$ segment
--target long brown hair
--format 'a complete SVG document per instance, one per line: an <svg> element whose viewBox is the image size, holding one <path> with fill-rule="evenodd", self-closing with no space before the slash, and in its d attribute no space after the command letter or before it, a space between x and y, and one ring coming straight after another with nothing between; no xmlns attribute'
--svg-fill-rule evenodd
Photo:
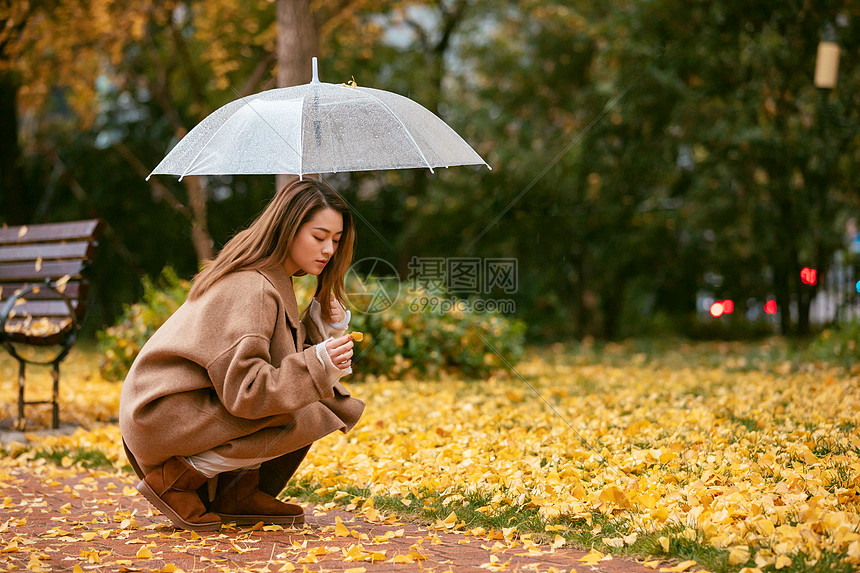
<svg viewBox="0 0 860 573"><path fill-rule="evenodd" d="M214 260L207 263L194 279L188 298L193 300L199 297L218 280L229 273L245 269L258 269L275 264L284 265L289 257L294 240L301 226L308 222L321 210L329 207L343 216L343 229L340 241L333 255L318 277L315 296L322 307L322 314L325 319L331 319L330 293L334 293L338 300L344 300L345 294L343 278L351 264L355 234L353 221L348 206L341 196L322 181L307 178L301 179L295 178L284 186L248 228L239 232L227 242Z"/></svg>

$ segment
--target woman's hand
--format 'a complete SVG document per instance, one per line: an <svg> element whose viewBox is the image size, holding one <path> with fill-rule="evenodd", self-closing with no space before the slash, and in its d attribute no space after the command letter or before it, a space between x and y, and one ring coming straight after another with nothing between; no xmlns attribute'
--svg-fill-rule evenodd
<svg viewBox="0 0 860 573"><path fill-rule="evenodd" d="M336 298L333 292L330 296L330 306L331 314L329 322L332 324L338 324L342 323L346 316L343 306L339 302Z"/></svg>
<svg viewBox="0 0 860 573"><path fill-rule="evenodd" d="M344 370L350 367L353 354L353 341L351 337L347 335L340 337L331 339L325 342L325 348L334 365L339 369Z"/></svg>

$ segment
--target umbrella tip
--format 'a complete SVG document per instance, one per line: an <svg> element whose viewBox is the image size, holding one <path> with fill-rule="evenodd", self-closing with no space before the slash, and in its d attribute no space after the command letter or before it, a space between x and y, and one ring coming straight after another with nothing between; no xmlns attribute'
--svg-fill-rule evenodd
<svg viewBox="0 0 860 573"><path fill-rule="evenodd" d="M312 78L311 82L314 83L319 83L317 58L316 57L312 57Z"/></svg>

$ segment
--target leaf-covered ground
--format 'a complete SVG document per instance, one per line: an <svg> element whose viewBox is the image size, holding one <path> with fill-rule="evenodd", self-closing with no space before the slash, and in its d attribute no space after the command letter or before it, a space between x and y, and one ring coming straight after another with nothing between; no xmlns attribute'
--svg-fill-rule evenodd
<svg viewBox="0 0 860 573"><path fill-rule="evenodd" d="M601 552L632 555L658 563L671 556L676 570L747 571L852 571L860 562L860 435L860 385L856 374L824 364L796 364L782 359L778 348L722 345L695 345L653 355L612 346L598 353L583 347L536 350L509 375L485 380L382 380L351 384L352 393L369 403L365 415L352 433L332 435L314 445L290 494L367 510L363 500L373 499L376 506L441 528L536 535L557 544L562 542ZM69 437L46 437L27 446L9 447L6 456L52 459L59 464L125 464L115 419L120 386L99 380L96 354L78 349L63 368L62 418L85 426ZM0 419L14 415L17 389L15 365L4 356L0 362ZM47 424L47 413L36 408L32 425Z"/></svg>

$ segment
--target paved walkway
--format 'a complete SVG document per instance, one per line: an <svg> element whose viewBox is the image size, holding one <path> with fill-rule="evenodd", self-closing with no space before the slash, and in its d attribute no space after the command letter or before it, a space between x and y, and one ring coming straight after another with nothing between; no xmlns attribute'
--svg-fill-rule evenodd
<svg viewBox="0 0 860 573"><path fill-rule="evenodd" d="M43 460L4 460L0 461L0 569L83 573L90 571L154 571L167 573L181 571L243 571L269 573L284 571L332 571L361 572L426 570L436 572L507 571L641 573L654 571L631 561L573 550L532 543L529 538L505 538L502 532L470 531L454 521L429 527L400 521L370 508L353 514L333 506L306 506L306 525L300 529L284 529L278 526L243 528L224 526L218 533L200 534L176 529L134 489L136 479L130 474L59 467Z"/></svg>

